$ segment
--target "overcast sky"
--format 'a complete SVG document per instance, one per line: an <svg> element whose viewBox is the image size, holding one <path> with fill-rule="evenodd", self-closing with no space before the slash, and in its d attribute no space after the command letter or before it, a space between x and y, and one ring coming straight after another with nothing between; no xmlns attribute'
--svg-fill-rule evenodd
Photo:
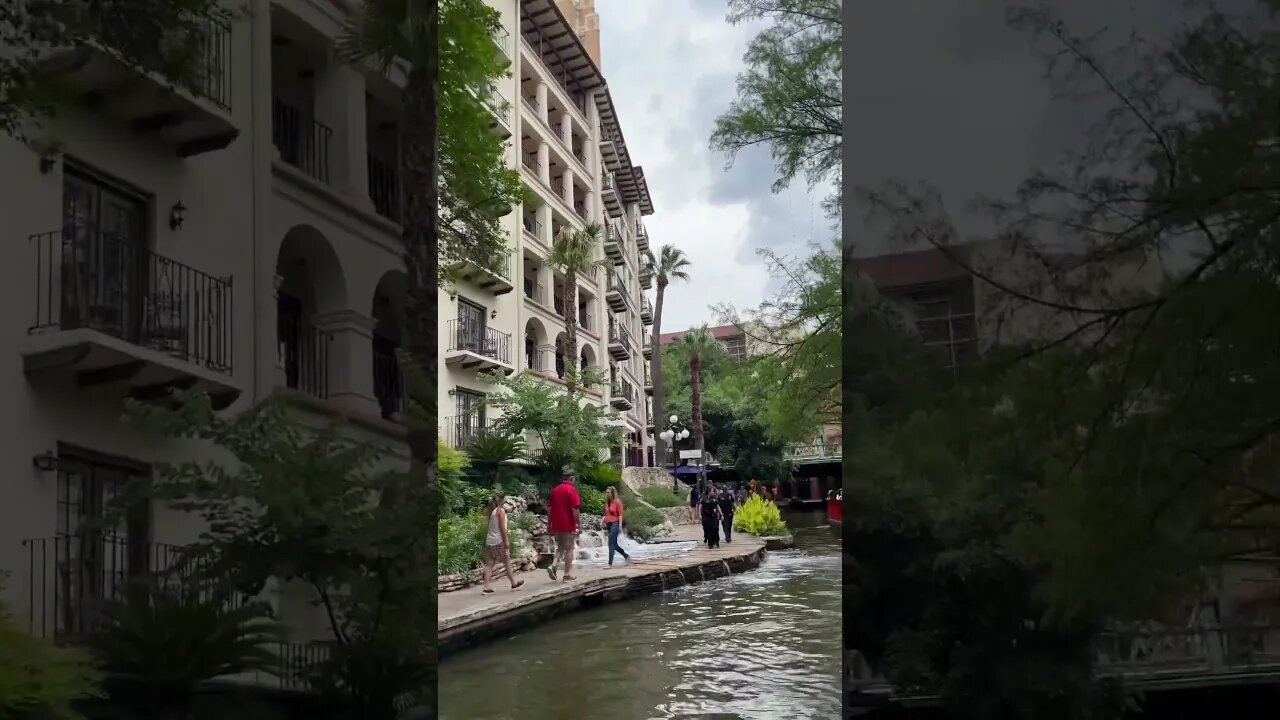
<svg viewBox="0 0 1280 720"><path fill-rule="evenodd" d="M682 330L703 323L718 324L711 306L726 302L740 308L757 306L767 293L768 272L755 250L765 247L791 254L802 253L808 241L828 237L831 232L819 206L824 189L810 193L802 181L785 193L774 195L769 189L776 176L767 152L743 154L727 172L723 156L708 149L714 119L736 96L735 81L748 40L760 29L759 25L730 26L725 20L725 0L596 0L601 33L601 60L633 163L643 166L656 212L646 220L653 252L666 243L682 248L691 261L690 282L670 285L665 296L662 331Z"/></svg>

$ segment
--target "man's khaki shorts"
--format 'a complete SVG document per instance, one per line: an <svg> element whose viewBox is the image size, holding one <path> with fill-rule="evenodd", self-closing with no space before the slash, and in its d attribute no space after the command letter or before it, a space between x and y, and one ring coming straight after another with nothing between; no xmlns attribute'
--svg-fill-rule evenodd
<svg viewBox="0 0 1280 720"><path fill-rule="evenodd" d="M555 541L558 554L564 555L568 555L573 552L577 536L577 533L555 533Z"/></svg>

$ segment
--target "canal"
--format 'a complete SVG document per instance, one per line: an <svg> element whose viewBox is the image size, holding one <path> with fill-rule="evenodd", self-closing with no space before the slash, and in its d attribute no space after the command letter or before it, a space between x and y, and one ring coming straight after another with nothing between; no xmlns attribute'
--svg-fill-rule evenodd
<svg viewBox="0 0 1280 720"><path fill-rule="evenodd" d="M581 718L649 719L699 717L796 720L840 717L841 694L841 562L839 537L826 523L823 511L786 514L797 549L770 553L759 569L648 596L578 612L443 659L439 669L439 707L441 720L561 720Z"/></svg>

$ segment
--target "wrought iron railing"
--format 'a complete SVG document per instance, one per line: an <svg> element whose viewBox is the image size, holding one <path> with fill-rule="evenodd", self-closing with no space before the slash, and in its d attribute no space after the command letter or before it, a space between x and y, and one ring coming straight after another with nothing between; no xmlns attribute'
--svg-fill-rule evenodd
<svg viewBox="0 0 1280 720"><path fill-rule="evenodd" d="M384 419L390 419L398 414L403 414L407 407L407 391L403 371L395 349L376 345L373 351L373 378L375 399L378 401L380 413Z"/></svg>
<svg viewBox="0 0 1280 720"><path fill-rule="evenodd" d="M450 346L446 350L450 352L466 351L496 360L505 364L510 364L511 350L511 335L485 325L453 319L447 322Z"/></svg>
<svg viewBox="0 0 1280 720"><path fill-rule="evenodd" d="M522 157L522 163L524 166L540 176L541 168L541 163L537 158L536 154L527 154Z"/></svg>
<svg viewBox="0 0 1280 720"><path fill-rule="evenodd" d="M634 344L629 330L623 325L616 321L609 322L609 340L611 343L616 342L621 343L627 346L633 346Z"/></svg>
<svg viewBox="0 0 1280 720"><path fill-rule="evenodd" d="M602 190L613 190L615 186L615 172L602 172L600 177Z"/></svg>
<svg viewBox="0 0 1280 720"><path fill-rule="evenodd" d="M554 312L562 317L565 315L565 299L563 295L558 293L553 293L553 301L552 305Z"/></svg>
<svg viewBox="0 0 1280 720"><path fill-rule="evenodd" d="M398 167L396 163L382 160L370 154L368 158L368 181L370 197L378 214L389 219L399 222L400 218L400 188Z"/></svg>
<svg viewBox="0 0 1280 720"><path fill-rule="evenodd" d="M524 280L524 293L525 297L545 307L546 303L545 299L546 297L545 287L541 284L527 277Z"/></svg>
<svg viewBox="0 0 1280 720"><path fill-rule="evenodd" d="M329 156L332 130L308 114L278 98L273 98L273 142L280 154L281 160L323 183L328 183L330 174Z"/></svg>
<svg viewBox="0 0 1280 720"><path fill-rule="evenodd" d="M492 429L482 413L474 413L464 415L443 417L440 428L441 438L447 446L456 449L466 449L474 440L486 436Z"/></svg>
<svg viewBox="0 0 1280 720"><path fill-rule="evenodd" d="M564 183L563 178L555 177L550 180L549 186L557 196L563 199L565 186Z"/></svg>
<svg viewBox="0 0 1280 720"><path fill-rule="evenodd" d="M329 398L330 361L329 356L333 334L316 328L310 323L296 317L280 317L279 322L279 360L285 372L286 386L321 399Z"/></svg>
<svg viewBox="0 0 1280 720"><path fill-rule="evenodd" d="M579 327L588 332L595 333L593 319L590 313L583 309L579 309L577 320Z"/></svg>
<svg viewBox="0 0 1280 720"><path fill-rule="evenodd" d="M72 226L63 230L33 235L28 239L36 248L36 297L35 321L28 331L90 329L228 374L232 367L232 279L218 278L150 251L139 243L94 230Z"/></svg>
<svg viewBox="0 0 1280 720"><path fill-rule="evenodd" d="M794 445L788 448L785 453L787 457L794 460L830 457L842 457L843 442L816 442Z"/></svg>
<svg viewBox="0 0 1280 720"><path fill-rule="evenodd" d="M511 57L511 33L504 27L498 27L492 32L491 36L494 42L498 47L507 57Z"/></svg>
<svg viewBox="0 0 1280 720"><path fill-rule="evenodd" d="M545 242L542 237L542 224L534 218L524 217L522 221L523 230L531 236L541 242Z"/></svg>
<svg viewBox="0 0 1280 720"><path fill-rule="evenodd" d="M510 128L511 122L511 106L503 95L497 90L496 86L491 86L488 90L485 103L501 122Z"/></svg>
<svg viewBox="0 0 1280 720"><path fill-rule="evenodd" d="M652 306L646 297L642 297L641 302L641 313L652 315L653 310Z"/></svg>
<svg viewBox="0 0 1280 720"><path fill-rule="evenodd" d="M222 602L234 607L249 599L215 579L214 560L208 556L193 554L192 548L100 533L84 532L76 534L23 540L22 545L27 557L29 631L42 637L83 637L93 633L100 625L104 603L127 599L129 589L180 589L205 602Z"/></svg>
<svg viewBox="0 0 1280 720"><path fill-rule="evenodd" d="M629 381L622 377L615 377L611 386L611 395L616 398L625 399L629 404L634 405L635 401L635 388Z"/></svg>

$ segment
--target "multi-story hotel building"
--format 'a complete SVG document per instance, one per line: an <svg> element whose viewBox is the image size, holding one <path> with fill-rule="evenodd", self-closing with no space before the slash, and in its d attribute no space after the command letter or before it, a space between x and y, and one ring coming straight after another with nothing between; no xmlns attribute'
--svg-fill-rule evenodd
<svg viewBox="0 0 1280 720"><path fill-rule="evenodd" d="M601 74L553 0L490 0L501 11L505 30L497 40L512 63L510 76L494 87L495 131L509 138L508 158L535 199L506 220L511 239L509 257L494 269L462 266L462 281L441 291L441 432L446 441L459 447L494 419L485 398L492 390L480 371L532 372L561 387L568 368L589 366L608 373L609 385L586 392L589 402L607 403L620 413L628 441L614 456L629 465L643 465L653 439L644 432L648 420L641 394L646 375L644 329L653 319L644 290L652 286L652 275L641 260L650 242L642 218L653 211L642 168L632 164L612 99ZM605 266L577 276L577 348L568 348L564 314L567 298L565 274L549 262L553 240L563 230L580 230L593 221L605 227L600 257Z"/></svg>
<svg viewBox="0 0 1280 720"><path fill-rule="evenodd" d="M595 0L556 0L557 5L586 50L587 54L598 68L602 67L599 22L599 17L595 7Z"/></svg>
<svg viewBox="0 0 1280 720"><path fill-rule="evenodd" d="M250 0L228 19L208 20L198 80L179 90L157 74L122 64L108 48L90 45L49 53L78 89L78 103L20 140L0 137L0 217L6 218L0 263L5 269L0 376L3 500L0 504L0 570L9 572L2 600L32 631L49 636L75 634L92 605L123 579L157 564L204 529L194 516L152 502L140 503L120 526L106 531L94 523L130 481L151 475L159 463L224 457L206 444L160 438L121 420L127 398L161 398L173 387L206 391L220 408L240 411L270 398L285 399L305 423L346 417L349 432L387 447L392 462L404 462L403 385L395 351L403 342L405 283L400 236L399 78L347 62L335 47L355 3L338 0ZM497 89L511 104L495 110L495 131L511 137L510 157L540 200L509 217L510 266L494 272L462 269L470 278L441 296L441 414L463 415L486 389L474 375L479 366L550 373L565 362L610 363L616 384L595 399L621 409L634 442L642 448L644 419L639 401L642 312L637 252L647 241L641 217L652 210L641 170L631 165L604 81L549 0L507 1L499 43L512 61L512 76ZM580 226L590 218L610 224L607 250L615 265L581 281L582 348L558 346L557 274L544 263L553 232ZM267 591L297 643L320 639L325 631L305 590L282 584Z"/></svg>

